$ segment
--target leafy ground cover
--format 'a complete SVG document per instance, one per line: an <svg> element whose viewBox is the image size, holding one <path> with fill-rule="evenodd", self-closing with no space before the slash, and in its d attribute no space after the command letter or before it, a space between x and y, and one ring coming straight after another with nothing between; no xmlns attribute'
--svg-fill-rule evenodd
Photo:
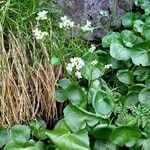
<svg viewBox="0 0 150 150"><path fill-rule="evenodd" d="M7 150L21 150L25 149L32 150L47 150L51 149L58 150L121 150L125 149L134 150L149 150L150 144L150 67L150 1L135 0L135 5L141 10L137 12L127 12L122 19L122 28L117 31L111 30L102 40L99 44L90 44L85 42L84 38L87 33L92 32L95 28L89 20L83 25L76 25L71 19L66 16L60 18L58 23L51 19L48 9L41 10L42 8L34 12L32 16L33 20L33 26L30 32L31 39L34 38L36 43L34 46L41 51L40 46L44 47L43 51L47 49L47 53L49 60L49 64L61 66L63 72L60 79L56 84L55 99L58 103L66 103L66 107L63 111L63 118L61 118L53 130L49 130L44 121L38 120L33 121L28 125L15 125L9 129L0 126L0 148ZM32 63L40 64L41 58L39 53L36 60ZM81 33L77 36L73 35L75 28Z"/></svg>

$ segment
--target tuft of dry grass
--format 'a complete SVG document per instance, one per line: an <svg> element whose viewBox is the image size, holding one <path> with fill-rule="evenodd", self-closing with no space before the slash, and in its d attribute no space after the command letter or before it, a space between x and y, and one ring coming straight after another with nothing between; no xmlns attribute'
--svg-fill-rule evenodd
<svg viewBox="0 0 150 150"><path fill-rule="evenodd" d="M23 43L19 36L17 38L9 29L8 33L7 38L8 47L6 48L4 41L2 25L0 25L0 124L4 126L12 126L13 124L28 123L34 119L41 118L48 122L52 123L57 119L57 115L56 104L54 97L55 89L55 85L60 73L60 69L56 70L49 62L48 54L48 50L43 46L40 53L41 57L39 63L35 68L31 62L31 54L29 53L30 45ZM18 35L20 34L18 30Z"/></svg>

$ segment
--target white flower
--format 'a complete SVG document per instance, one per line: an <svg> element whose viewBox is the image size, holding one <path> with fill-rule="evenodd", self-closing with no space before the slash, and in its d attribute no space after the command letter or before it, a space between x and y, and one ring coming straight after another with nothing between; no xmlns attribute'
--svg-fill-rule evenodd
<svg viewBox="0 0 150 150"><path fill-rule="evenodd" d="M81 28L84 32L89 31L91 31L92 33L93 29L91 25L91 23L88 19L85 26L84 24L83 28L82 26Z"/></svg>
<svg viewBox="0 0 150 150"><path fill-rule="evenodd" d="M37 40L41 40L46 36L49 34L47 32L43 32L37 28L33 30L34 36L35 36Z"/></svg>
<svg viewBox="0 0 150 150"><path fill-rule="evenodd" d="M47 19L47 15L48 11L42 10L44 11L40 11L37 15L38 15L36 18L36 20L46 20Z"/></svg>
<svg viewBox="0 0 150 150"><path fill-rule="evenodd" d="M75 75L78 79L81 79L82 77L81 72L77 71L76 70Z"/></svg>
<svg viewBox="0 0 150 150"><path fill-rule="evenodd" d="M109 16L109 12L104 10L101 10L100 12L100 16L101 15L105 17Z"/></svg>
<svg viewBox="0 0 150 150"><path fill-rule="evenodd" d="M66 67L66 69L68 72L72 72L74 66L70 63L68 63Z"/></svg>
<svg viewBox="0 0 150 150"><path fill-rule="evenodd" d="M105 65L105 69L108 69L112 67L114 65L110 64L106 64L108 65Z"/></svg>
<svg viewBox="0 0 150 150"><path fill-rule="evenodd" d="M96 50L96 46L92 44L91 43L91 48L89 50L90 53L92 53Z"/></svg>
<svg viewBox="0 0 150 150"><path fill-rule="evenodd" d="M84 65L85 64L83 60L79 57L75 57L70 59L70 63L67 64L66 68L68 72L72 72L73 68L74 68L79 71Z"/></svg>
<svg viewBox="0 0 150 150"><path fill-rule="evenodd" d="M61 18L61 19L63 22L67 20L68 19L66 15L62 17Z"/></svg>
<svg viewBox="0 0 150 150"><path fill-rule="evenodd" d="M59 23L59 27L62 28L70 28L74 27L74 22L67 18L67 16L63 16L65 17L61 17L61 21L63 21Z"/></svg>
<svg viewBox="0 0 150 150"><path fill-rule="evenodd" d="M91 65L94 66L99 62L96 60L95 60L91 62Z"/></svg>

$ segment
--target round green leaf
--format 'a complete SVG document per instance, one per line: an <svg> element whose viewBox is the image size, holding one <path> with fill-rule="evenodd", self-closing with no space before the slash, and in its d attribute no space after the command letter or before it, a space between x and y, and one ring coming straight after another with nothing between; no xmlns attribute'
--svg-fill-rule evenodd
<svg viewBox="0 0 150 150"><path fill-rule="evenodd" d="M103 37L102 42L103 47L106 48L110 47L110 46L112 42L120 37L120 34L116 32L111 32L109 33L105 36Z"/></svg>
<svg viewBox="0 0 150 150"><path fill-rule="evenodd" d="M144 88L139 94L138 98L141 103L148 104L150 103L150 88Z"/></svg>
<svg viewBox="0 0 150 150"><path fill-rule="evenodd" d="M144 26L144 22L140 20L135 20L133 23L133 27L136 32L142 33L143 31Z"/></svg>
<svg viewBox="0 0 150 150"><path fill-rule="evenodd" d="M118 41L114 41L110 46L110 55L114 58L118 60L122 60L126 61L127 60L130 58L130 54L129 49L126 48L122 43Z"/></svg>
<svg viewBox="0 0 150 150"><path fill-rule="evenodd" d="M85 93L84 92L81 88L80 86L73 84L69 85L65 90L65 93L64 94L67 99L71 101L72 104L76 106L83 107L85 106L87 102Z"/></svg>
<svg viewBox="0 0 150 150"><path fill-rule="evenodd" d="M30 137L30 132L31 130L28 126L24 125L16 125L12 127L10 131L10 136L12 140L23 142L27 141Z"/></svg>
<svg viewBox="0 0 150 150"><path fill-rule="evenodd" d="M101 119L93 114L89 112L85 111L82 110L74 106L70 105L66 107L64 111L64 118L66 122L66 123L72 130L72 131L76 132L80 131L80 130L85 128L88 123L89 126L93 126L97 124Z"/></svg>
<svg viewBox="0 0 150 150"><path fill-rule="evenodd" d="M96 113L100 115L105 118L107 118L109 116L113 109L113 105L112 103L108 98L106 93L102 91L98 91L94 94L93 98L92 103Z"/></svg>
<svg viewBox="0 0 150 150"><path fill-rule="evenodd" d="M133 77L132 73L128 70L119 70L117 74L117 77L119 81L125 84L131 84L133 81Z"/></svg>

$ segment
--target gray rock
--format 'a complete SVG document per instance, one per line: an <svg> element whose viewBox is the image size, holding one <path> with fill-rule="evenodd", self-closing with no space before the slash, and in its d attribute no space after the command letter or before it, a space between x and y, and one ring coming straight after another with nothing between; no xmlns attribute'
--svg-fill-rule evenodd
<svg viewBox="0 0 150 150"><path fill-rule="evenodd" d="M88 40L95 40L103 37L108 31L111 27L116 28L118 28L121 24L121 19L122 15L124 15L126 11L130 11L132 9L133 1L134 0L57 0L56 2L59 7L63 10L63 14L60 15L64 15L64 14L68 16L77 23L84 24L85 24L86 20L90 20L95 28L97 29L94 30L93 34L88 35ZM104 11L104 17L102 14Z"/></svg>

